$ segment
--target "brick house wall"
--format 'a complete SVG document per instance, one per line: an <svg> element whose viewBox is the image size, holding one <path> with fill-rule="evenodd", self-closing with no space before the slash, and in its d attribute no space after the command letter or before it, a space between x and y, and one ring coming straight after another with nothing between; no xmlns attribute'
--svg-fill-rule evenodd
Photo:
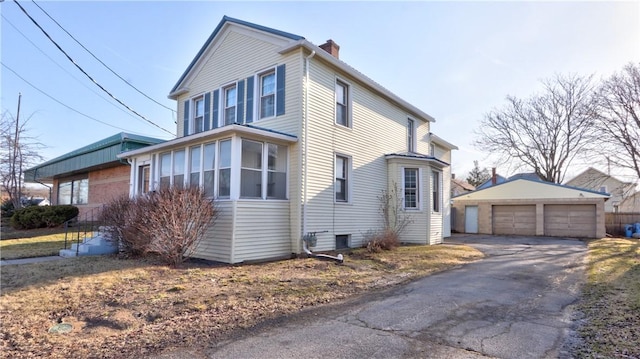
<svg viewBox="0 0 640 359"><path fill-rule="evenodd" d="M81 220L95 208L98 208L107 203L112 199L122 195L127 195L129 191L130 166L122 164L114 167L92 171L84 174L54 179L53 188L53 203L57 204L58 194L58 186L60 182L83 178L88 178L89 185L88 194L88 204L75 205L81 210L79 215Z"/></svg>

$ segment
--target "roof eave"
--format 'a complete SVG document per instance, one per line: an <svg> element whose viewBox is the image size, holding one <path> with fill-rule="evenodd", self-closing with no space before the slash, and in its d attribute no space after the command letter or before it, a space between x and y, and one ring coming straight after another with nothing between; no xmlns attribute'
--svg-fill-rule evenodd
<svg viewBox="0 0 640 359"><path fill-rule="evenodd" d="M118 158L123 159L129 158L147 153L156 152L166 148L174 147L210 137L221 137L231 133L248 134L290 143L294 143L298 141L297 137L290 135L266 130L255 127L251 127L247 125L242 125L234 124L225 126L212 130L201 132L200 133L181 137L155 145L149 146L143 148L125 152L117 155Z"/></svg>
<svg viewBox="0 0 640 359"><path fill-rule="evenodd" d="M334 66L345 72L358 80L393 102L408 110L413 114L429 122L435 122L435 120L432 116L417 108L374 81L347 64L328 53L305 39L300 39L280 49L279 54L285 54L301 47L305 48L310 51L315 51L317 56Z"/></svg>
<svg viewBox="0 0 640 359"><path fill-rule="evenodd" d="M431 140L436 144L442 147L444 147L451 150L458 150L459 148L455 145L451 143L432 133L430 133Z"/></svg>

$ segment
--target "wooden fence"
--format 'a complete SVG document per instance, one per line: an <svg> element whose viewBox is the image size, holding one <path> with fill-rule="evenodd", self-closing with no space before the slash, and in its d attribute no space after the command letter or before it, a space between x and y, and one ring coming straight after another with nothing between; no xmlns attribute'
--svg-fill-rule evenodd
<svg viewBox="0 0 640 359"><path fill-rule="evenodd" d="M620 235L624 235L624 226L627 224L631 224L640 223L640 213L605 213L605 221L606 231L608 234L620 236Z"/></svg>

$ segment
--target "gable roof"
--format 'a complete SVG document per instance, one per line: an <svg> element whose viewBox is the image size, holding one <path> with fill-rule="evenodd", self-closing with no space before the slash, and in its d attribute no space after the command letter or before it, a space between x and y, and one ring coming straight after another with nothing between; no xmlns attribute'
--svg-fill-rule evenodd
<svg viewBox="0 0 640 359"><path fill-rule="evenodd" d="M428 122L435 122L435 119L430 115L404 100L379 84L344 62L338 59L316 45L308 41L302 36L293 34L225 16L223 16L222 20L215 29L174 86L170 91L169 98L176 99L181 92L180 86L199 61L202 55L203 55L219 33L224 29L225 25L230 23L245 26L290 40L290 44L283 47L278 53L285 54L301 47L307 49L317 57L346 73L392 102L402 107L412 114Z"/></svg>
<svg viewBox="0 0 640 359"><path fill-rule="evenodd" d="M581 179L592 181L598 181L597 187L599 186L607 180L611 179L618 182L620 186L627 185L635 185L631 182L625 182L603 172L593 167L590 167L585 170L570 180L566 182L566 184L580 186L584 186L584 184L579 182Z"/></svg>
<svg viewBox="0 0 640 359"><path fill-rule="evenodd" d="M495 186L492 182L492 178L489 178L489 179L485 181L481 184L476 187L477 191L478 190L491 187L491 186ZM504 182L507 181L507 178L502 176L498 174L496 174L496 185Z"/></svg>
<svg viewBox="0 0 640 359"><path fill-rule="evenodd" d="M454 184L467 191L472 191L476 190L476 187L470 184L466 181L460 179L454 178L452 178L451 181Z"/></svg>
<svg viewBox="0 0 640 359"><path fill-rule="evenodd" d="M541 199L558 198L562 199L575 198L602 198L607 199L611 196L609 194L555 183L523 178L516 178L497 184L493 186L457 196L452 199L457 200L493 200L498 199L502 200L511 199Z"/></svg>
<svg viewBox="0 0 640 359"><path fill-rule="evenodd" d="M193 68L209 46L227 23L233 23L245 26L250 28L286 38L296 41L304 39L302 36L297 35L271 28L259 25L245 21L229 17L225 15L209 37L205 42L192 61L171 90L170 93L174 93L179 87L182 82Z"/></svg>

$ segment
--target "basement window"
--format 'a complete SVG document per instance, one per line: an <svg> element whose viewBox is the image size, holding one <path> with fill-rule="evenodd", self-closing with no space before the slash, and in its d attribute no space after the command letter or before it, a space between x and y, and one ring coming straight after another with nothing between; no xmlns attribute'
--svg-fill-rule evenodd
<svg viewBox="0 0 640 359"><path fill-rule="evenodd" d="M336 250L349 248L349 239L350 235L336 235L335 237L336 247L335 245Z"/></svg>

